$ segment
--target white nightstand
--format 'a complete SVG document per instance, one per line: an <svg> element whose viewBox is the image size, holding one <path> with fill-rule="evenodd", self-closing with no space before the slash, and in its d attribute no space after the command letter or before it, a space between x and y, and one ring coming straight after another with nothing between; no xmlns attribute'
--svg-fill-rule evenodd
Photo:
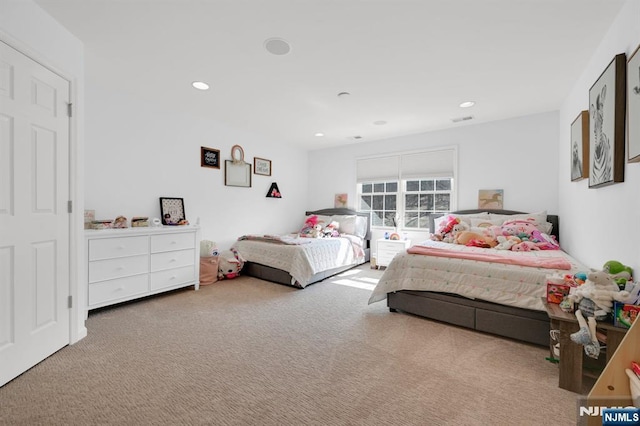
<svg viewBox="0 0 640 426"><path fill-rule="evenodd" d="M410 247L410 240L398 240L378 239L376 245L377 254L376 259L376 267L387 267L396 254L404 251Z"/></svg>

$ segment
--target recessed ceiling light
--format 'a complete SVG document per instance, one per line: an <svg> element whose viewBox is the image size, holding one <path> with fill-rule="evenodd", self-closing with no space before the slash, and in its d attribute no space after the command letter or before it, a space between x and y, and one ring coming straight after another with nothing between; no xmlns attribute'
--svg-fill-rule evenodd
<svg viewBox="0 0 640 426"><path fill-rule="evenodd" d="M267 51L274 55L285 55L289 53L291 48L290 44L285 40L281 38L269 38L264 42L264 46Z"/></svg>
<svg viewBox="0 0 640 426"><path fill-rule="evenodd" d="M471 107L475 105L475 102L473 101L468 101L461 103L459 106L462 108L467 108Z"/></svg>
<svg viewBox="0 0 640 426"><path fill-rule="evenodd" d="M372 123L375 125L386 125L387 123L387 122L383 120L379 120Z"/></svg>
<svg viewBox="0 0 640 426"><path fill-rule="evenodd" d="M318 132L314 134L316 135L314 136L319 137L323 137L324 135L324 133Z"/></svg>
<svg viewBox="0 0 640 426"><path fill-rule="evenodd" d="M194 81L192 84L193 87L199 90L207 90L209 89L209 85L207 83L200 81Z"/></svg>

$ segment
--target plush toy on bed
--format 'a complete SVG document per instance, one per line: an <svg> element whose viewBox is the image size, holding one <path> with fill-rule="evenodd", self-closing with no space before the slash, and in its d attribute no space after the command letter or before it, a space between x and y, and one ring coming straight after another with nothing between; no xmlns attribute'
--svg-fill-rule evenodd
<svg viewBox="0 0 640 426"><path fill-rule="evenodd" d="M325 238L338 237L340 236L339 229L339 222L335 221L333 221L325 227L322 231L323 237Z"/></svg>
<svg viewBox="0 0 640 426"><path fill-rule="evenodd" d="M455 239L455 243L458 244L477 247L489 248L493 248L498 244L497 240L489 236L485 235L481 233L469 231L463 231L457 235Z"/></svg>
<svg viewBox="0 0 640 426"><path fill-rule="evenodd" d="M451 242L453 241L446 241L451 238L454 230L454 226L464 223L457 217L449 215L441 222L437 231L437 232L432 234L430 238L437 241Z"/></svg>
<svg viewBox="0 0 640 426"><path fill-rule="evenodd" d="M239 276L245 262L244 258L232 247L230 250L220 253L219 257L218 278L221 279L232 279Z"/></svg>
<svg viewBox="0 0 640 426"><path fill-rule="evenodd" d="M597 359L600 352L600 346L596 334L596 321L606 319L608 315L612 310L614 300L619 301L624 301L630 294L626 291L620 291L618 287L606 270L588 273L587 281L568 296L570 300L577 304L577 308L575 314L580 327L580 330L570 335L571 340L584 346L584 350L587 356Z"/></svg>
<svg viewBox="0 0 640 426"><path fill-rule="evenodd" d="M306 218L305 223L299 233L300 237L318 237L319 233L322 229L321 223L322 222L317 215L311 215ZM319 226L319 230L315 229Z"/></svg>

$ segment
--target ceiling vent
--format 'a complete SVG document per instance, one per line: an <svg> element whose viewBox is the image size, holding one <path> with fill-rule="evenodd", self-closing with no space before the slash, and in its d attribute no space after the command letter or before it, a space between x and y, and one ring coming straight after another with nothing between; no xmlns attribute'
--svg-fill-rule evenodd
<svg viewBox="0 0 640 426"><path fill-rule="evenodd" d="M459 122L471 120L475 117L471 116L463 116L465 117L461 117L452 119L452 122L456 123Z"/></svg>

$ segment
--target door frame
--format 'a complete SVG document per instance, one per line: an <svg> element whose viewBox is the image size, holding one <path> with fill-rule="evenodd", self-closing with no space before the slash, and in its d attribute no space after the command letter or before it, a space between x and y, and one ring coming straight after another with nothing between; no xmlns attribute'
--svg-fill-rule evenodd
<svg viewBox="0 0 640 426"><path fill-rule="evenodd" d="M84 131L84 107L80 101L78 77L51 63L51 61L42 54L21 41L14 38L0 28L0 40L14 49L33 60L68 81L70 85L70 99L73 106L73 113L69 120L69 196L73 207L69 219L69 294L72 298L72 307L70 311L69 335L70 339L69 344L73 344L86 337L87 333L85 322L87 315L86 303L87 289L83 286L84 280L80 278L85 275L84 258L84 189L83 184L84 180L83 171L84 164L82 144Z"/></svg>

